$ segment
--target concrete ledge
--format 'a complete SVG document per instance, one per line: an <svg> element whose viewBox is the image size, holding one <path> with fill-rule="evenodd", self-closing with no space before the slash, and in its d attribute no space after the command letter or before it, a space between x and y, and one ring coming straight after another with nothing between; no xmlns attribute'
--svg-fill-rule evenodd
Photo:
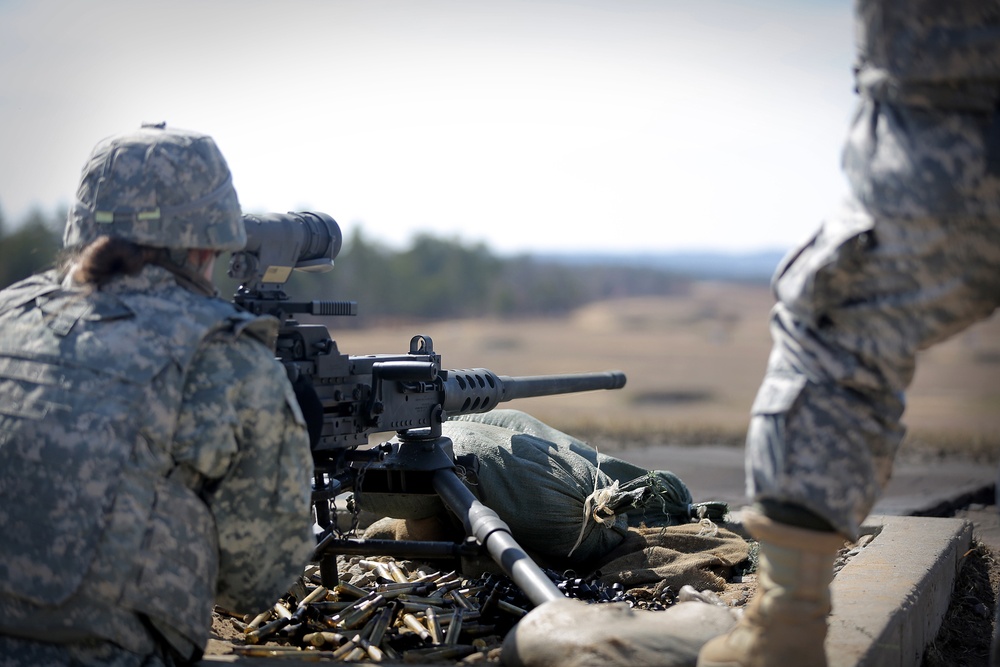
<svg viewBox="0 0 1000 667"><path fill-rule="evenodd" d="M872 541L850 560L835 578L832 587L833 612L826 646L830 667L899 667L919 665L926 647L935 637L947 610L962 557L972 546L972 523L962 519L913 517L873 516L865 523L861 532L874 535Z"/></svg>

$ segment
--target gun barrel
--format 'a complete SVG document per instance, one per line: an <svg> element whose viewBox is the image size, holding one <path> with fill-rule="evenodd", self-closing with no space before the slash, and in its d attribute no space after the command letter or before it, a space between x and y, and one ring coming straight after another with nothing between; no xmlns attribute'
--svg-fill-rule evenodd
<svg viewBox="0 0 1000 667"><path fill-rule="evenodd" d="M486 412L495 408L497 404L516 399L604 389L617 389L625 386L626 376L620 371L513 377L497 375L486 369L449 370L446 374L443 408L448 414L468 414Z"/></svg>
<svg viewBox="0 0 1000 667"><path fill-rule="evenodd" d="M512 377L504 376L500 377L504 387L503 401L516 399L605 389L609 390L622 388L626 382L626 375L618 370L604 372Z"/></svg>

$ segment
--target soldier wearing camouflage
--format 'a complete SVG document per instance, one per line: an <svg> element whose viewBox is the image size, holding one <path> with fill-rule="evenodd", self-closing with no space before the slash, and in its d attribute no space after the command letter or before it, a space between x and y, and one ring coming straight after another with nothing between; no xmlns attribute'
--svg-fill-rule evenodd
<svg viewBox="0 0 1000 667"><path fill-rule="evenodd" d="M301 571L314 545L310 504L312 464L304 422L285 374L268 346L278 331L275 319L252 317L208 293L207 281L183 258L188 249L214 251L241 246L244 232L227 165L210 138L193 133L148 127L99 144L84 170L78 204L70 214L65 242L93 248L106 233L138 243L134 250L149 260L134 271L121 271L100 285L79 283L76 264L25 280L0 293L0 534L0 651L6 664L168 664L196 659L207 643L213 603L245 613L269 607Z"/></svg>
<svg viewBox="0 0 1000 667"><path fill-rule="evenodd" d="M833 561L845 537L854 539L889 478L903 431L904 393L913 378L917 353L993 313L1000 301L1000 3L992 0L855 0L858 58L855 72L860 102L843 150L843 166L852 190L847 202L779 266L772 283L777 300L771 319L773 346L765 377L754 403L747 438L747 482L755 506L744 511L744 528L758 543L758 589L735 628L702 646L697 667L783 667L790 664L826 665L827 618L832 610Z"/></svg>
<svg viewBox="0 0 1000 667"><path fill-rule="evenodd" d="M774 344L765 378L756 399L748 439L748 484L750 495L804 508L852 539L888 481L894 456L903 435L904 392L913 377L916 353L990 315L1000 303L1000 34L1000 6L997 2L926 0L858 0L856 10L859 57L855 75L861 99L844 148L843 165L854 196L779 266L773 285L778 302L773 311L771 328Z"/></svg>

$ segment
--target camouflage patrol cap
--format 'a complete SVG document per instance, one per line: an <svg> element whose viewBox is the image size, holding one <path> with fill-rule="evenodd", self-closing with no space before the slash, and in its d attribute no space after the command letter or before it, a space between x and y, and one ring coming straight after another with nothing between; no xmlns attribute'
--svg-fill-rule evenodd
<svg viewBox="0 0 1000 667"><path fill-rule="evenodd" d="M145 124L137 131L107 138L95 147L82 171L76 202L69 212L63 240L66 247L89 244L102 235L117 236L141 245L163 248L237 250L244 247L246 238L240 207L227 163L212 138L204 134L169 128L161 124Z"/></svg>

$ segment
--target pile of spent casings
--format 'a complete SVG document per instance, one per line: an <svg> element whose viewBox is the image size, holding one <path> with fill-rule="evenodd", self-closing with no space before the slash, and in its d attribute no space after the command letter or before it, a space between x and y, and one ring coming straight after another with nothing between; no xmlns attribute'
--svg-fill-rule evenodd
<svg viewBox="0 0 1000 667"><path fill-rule="evenodd" d="M310 566L297 584L273 607L255 616L237 617L217 608L217 613L232 617L234 625L244 632L245 645L232 647L234 653L244 656L278 657L357 661L421 662L478 660L498 661L501 644L508 631L534 606L505 574L485 573L470 579L455 572L440 572L401 560L352 558L346 572L350 577L331 588L322 586L317 566ZM634 608L657 610L672 605L676 598L669 588L653 596L643 591L625 591L621 584L603 584L595 576L585 579L570 571L561 574L549 569L542 570L566 596L590 603L623 602Z"/></svg>

